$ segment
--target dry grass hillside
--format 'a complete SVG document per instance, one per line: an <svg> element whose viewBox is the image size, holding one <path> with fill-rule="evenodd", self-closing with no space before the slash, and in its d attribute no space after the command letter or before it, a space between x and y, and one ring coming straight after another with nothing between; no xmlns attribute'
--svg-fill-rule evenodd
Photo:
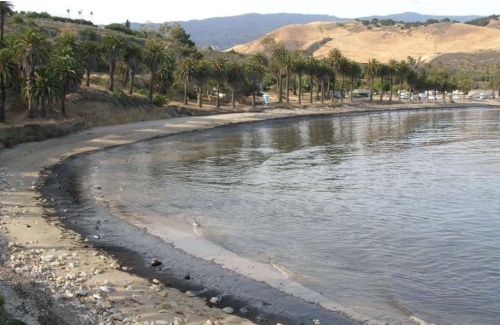
<svg viewBox="0 0 500 325"><path fill-rule="evenodd" d="M367 27L358 22L336 23L317 22L308 24L287 26L276 30L255 41L234 47L235 52L250 54L265 50L261 42L267 38L274 38L276 42L284 45L290 49L299 49L311 51L315 57L324 57L332 48L338 48L348 57L360 62L366 62L373 57L385 62L391 59L405 59L410 55L428 62L445 53L473 53L485 51L500 51L500 30L457 23L441 23L407 29L402 29L400 25L386 27L374 28Z"/></svg>

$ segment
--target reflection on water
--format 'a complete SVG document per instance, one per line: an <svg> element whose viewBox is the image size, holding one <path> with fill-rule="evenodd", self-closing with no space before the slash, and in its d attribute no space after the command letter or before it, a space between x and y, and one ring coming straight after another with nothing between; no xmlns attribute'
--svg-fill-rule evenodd
<svg viewBox="0 0 500 325"><path fill-rule="evenodd" d="M130 210L146 208L160 217L166 215L198 222L206 230L209 239L245 257L279 265L297 275L297 281L335 301L392 324L409 324L411 315L441 325L498 324L500 317L500 111L495 109L414 111L287 120L229 127L172 137L134 145L91 156L92 176L109 193L119 193L121 199Z"/></svg>

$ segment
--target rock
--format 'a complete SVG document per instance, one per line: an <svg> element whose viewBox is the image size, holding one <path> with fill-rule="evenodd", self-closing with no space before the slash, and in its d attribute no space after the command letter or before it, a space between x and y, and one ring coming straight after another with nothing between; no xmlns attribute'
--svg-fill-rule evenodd
<svg viewBox="0 0 500 325"><path fill-rule="evenodd" d="M185 280L190 280L191 279L191 275L189 274L184 277Z"/></svg>
<svg viewBox="0 0 500 325"><path fill-rule="evenodd" d="M114 291L114 289L108 286L103 286L99 287L100 290L107 293L113 293Z"/></svg>
<svg viewBox="0 0 500 325"><path fill-rule="evenodd" d="M125 289L129 291L131 291L135 289L130 285Z"/></svg>
<svg viewBox="0 0 500 325"><path fill-rule="evenodd" d="M160 320L158 321L156 321L155 324L158 325L168 325L170 324L166 321Z"/></svg>
<svg viewBox="0 0 500 325"><path fill-rule="evenodd" d="M213 322L211 320L207 320L204 324L205 325L213 325Z"/></svg>
<svg viewBox="0 0 500 325"><path fill-rule="evenodd" d="M177 317L175 317L174 320L173 324L176 325L180 325L184 324L184 321L181 319Z"/></svg>
<svg viewBox="0 0 500 325"><path fill-rule="evenodd" d="M230 307L226 307L222 309L222 311L228 314L232 314L234 313L234 309Z"/></svg>
<svg viewBox="0 0 500 325"><path fill-rule="evenodd" d="M169 293L165 290L161 290L163 291L159 291L158 294L158 295L162 297L166 297L168 294Z"/></svg>
<svg viewBox="0 0 500 325"><path fill-rule="evenodd" d="M124 319L123 315L120 313L116 313L112 315L112 319L115 320L119 321L123 321Z"/></svg>
<svg viewBox="0 0 500 325"><path fill-rule="evenodd" d="M220 301L221 300L217 297L213 297L210 299L210 303L214 304L218 304Z"/></svg>
<svg viewBox="0 0 500 325"><path fill-rule="evenodd" d="M155 279L154 279L151 281L155 284L159 284L161 282L159 280Z"/></svg>
<svg viewBox="0 0 500 325"><path fill-rule="evenodd" d="M241 312L239 313L246 314L249 312L247 308L245 307L241 308L239 311Z"/></svg>
<svg viewBox="0 0 500 325"><path fill-rule="evenodd" d="M163 309L158 312L160 313L168 313L169 311L165 309Z"/></svg>
<svg viewBox="0 0 500 325"><path fill-rule="evenodd" d="M88 291L86 290L79 290L76 292L76 296L80 297L84 297L88 295Z"/></svg>
<svg viewBox="0 0 500 325"><path fill-rule="evenodd" d="M109 301L105 301L102 305L102 308L107 309L111 308L111 303Z"/></svg>
<svg viewBox="0 0 500 325"><path fill-rule="evenodd" d="M194 297L197 295L191 291L187 291L185 294L189 297Z"/></svg>
<svg viewBox="0 0 500 325"><path fill-rule="evenodd" d="M151 266L155 267L163 265L162 264L162 262L155 259L154 258L151 262Z"/></svg>

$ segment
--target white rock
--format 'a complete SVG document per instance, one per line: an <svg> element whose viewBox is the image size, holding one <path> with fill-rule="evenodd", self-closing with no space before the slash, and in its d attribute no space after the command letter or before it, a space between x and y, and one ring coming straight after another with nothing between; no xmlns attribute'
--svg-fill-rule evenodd
<svg viewBox="0 0 500 325"><path fill-rule="evenodd" d="M195 297L196 295L191 291L187 291L185 294L189 297Z"/></svg>
<svg viewBox="0 0 500 325"><path fill-rule="evenodd" d="M223 308L222 311L228 314L230 314L234 313L234 309L230 307L225 307L227 308Z"/></svg>
<svg viewBox="0 0 500 325"><path fill-rule="evenodd" d="M107 309L111 308L111 303L109 301L105 301L102 305L102 308Z"/></svg>
<svg viewBox="0 0 500 325"><path fill-rule="evenodd" d="M114 291L114 289L108 286L103 286L99 287L100 290L107 293L113 293Z"/></svg>
<svg viewBox="0 0 500 325"><path fill-rule="evenodd" d="M220 301L221 300L217 297L213 297L210 299L210 303L214 304L218 304Z"/></svg>
<svg viewBox="0 0 500 325"><path fill-rule="evenodd" d="M119 321L123 321L124 319L123 315L120 313L116 313L112 315L112 319L115 320Z"/></svg>

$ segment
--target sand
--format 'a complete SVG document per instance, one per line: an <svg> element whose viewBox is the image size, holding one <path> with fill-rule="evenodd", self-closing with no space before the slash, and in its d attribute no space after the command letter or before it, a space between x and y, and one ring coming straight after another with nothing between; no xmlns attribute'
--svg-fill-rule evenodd
<svg viewBox="0 0 500 325"><path fill-rule="evenodd" d="M69 316L76 310L80 317L74 324L108 324L113 318L115 323L146 324L200 324L254 324L250 321L230 314L223 303L217 304L217 308L208 307L204 300L193 296L191 292L184 293L127 273L111 257L88 246L79 235L63 228L58 222L43 218L45 211L40 207L36 186L41 171L75 154L99 150L107 147L132 143L150 138L188 131L207 129L222 125L315 114L328 114L377 110L434 107L450 107L441 104L387 105L370 105L358 103L343 109L322 108L308 109L274 110L261 113L242 113L141 122L115 126L93 128L69 135L40 142L22 144L13 149L0 151L0 239L2 243L2 264L17 274L38 281L57 305L67 308ZM481 106L477 104L451 105L454 106ZM28 324L37 324L33 320Z"/></svg>

